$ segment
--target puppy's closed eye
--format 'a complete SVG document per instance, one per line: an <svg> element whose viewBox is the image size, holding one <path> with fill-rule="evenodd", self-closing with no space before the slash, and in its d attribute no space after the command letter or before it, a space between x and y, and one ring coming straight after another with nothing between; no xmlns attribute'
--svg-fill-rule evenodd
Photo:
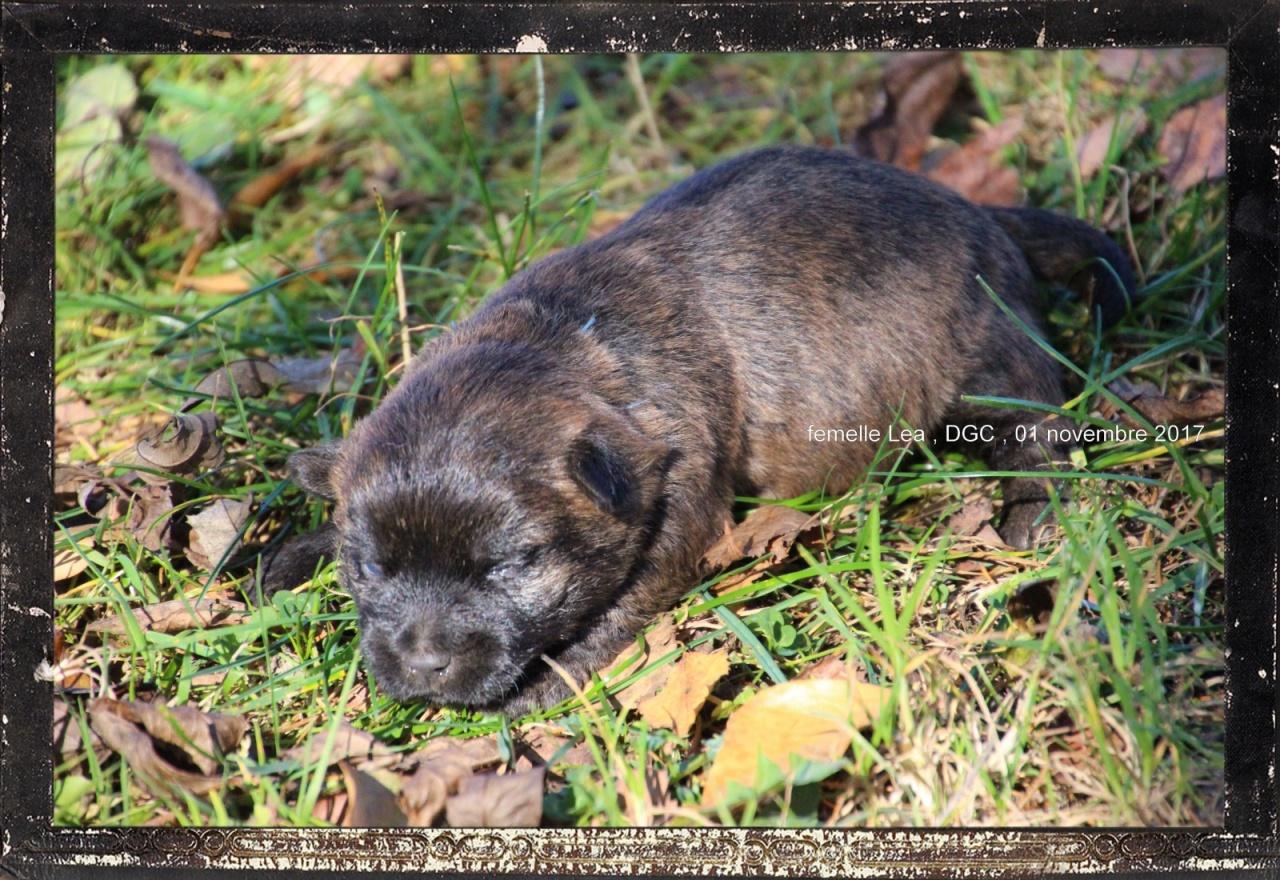
<svg viewBox="0 0 1280 880"><path fill-rule="evenodd" d="M351 553L344 556L350 571L354 574L357 579L363 581L371 581L380 579L385 576L385 571L382 565L375 561L359 554Z"/></svg>
<svg viewBox="0 0 1280 880"><path fill-rule="evenodd" d="M517 551L505 560L492 563L486 568L485 575L491 580L510 580L538 564L545 549L545 545L534 545Z"/></svg>

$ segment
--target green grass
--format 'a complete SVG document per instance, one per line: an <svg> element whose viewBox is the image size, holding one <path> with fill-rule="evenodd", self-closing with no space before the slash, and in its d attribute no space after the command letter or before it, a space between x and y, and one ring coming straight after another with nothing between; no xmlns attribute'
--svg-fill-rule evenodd
<svg viewBox="0 0 1280 880"><path fill-rule="evenodd" d="M303 589L273 597L240 623L166 635L130 625L122 638L104 641L84 630L89 621L136 606L229 587L257 600L252 569L202 573L177 554L150 551L65 507L54 519L57 548L91 533L86 572L59 584L55 604L65 669L87 670L94 696L156 696L249 718L248 746L225 760L238 781L209 796L156 797L115 754L100 761L90 748L59 759L55 774L55 822L73 824L312 824L315 801L342 788L338 772L281 759L287 748L344 720L406 754L436 737L496 734L502 748L548 723L584 744L590 758L571 767L557 760L544 811L553 823L622 825L642 821L855 826L966 824L1209 824L1220 821L1222 756L1223 458L1220 423L1195 442L1099 444L1080 449L1056 506L1063 540L1031 552L999 551L947 533L943 523L970 498L996 495L997 472L954 450L883 455L866 481L841 497L808 496L788 502L805 511L829 510L826 545L800 546L759 580L720 591L725 572L694 588L672 613L692 634L679 651L710 644L730 651L732 664L690 738L650 727L587 686L588 706L575 700L505 725L496 716L393 703L361 670L354 610L327 566ZM597 234L691 171L742 149L773 142L845 144L870 110L881 62L871 55L826 55L646 56L639 65L654 120L645 119L621 57L415 58L405 76L385 84L358 83L341 101L313 91L295 108L282 99L287 58L257 68L225 57L163 56L125 60L142 90L128 130L92 186L58 188L56 383L85 399L103 425L59 454L59 461L110 462L126 450L141 426L164 420L220 364L247 356L319 356L358 346L362 377L351 393L216 401L228 460L215 471L186 476L184 512L212 497L254 498L248 537L256 542L322 522L323 508L283 481L285 456L298 447L343 436L394 384L402 356L395 268L403 270L415 349L533 260ZM1158 134L1177 107L1222 88L1221 77L1156 89L1140 77L1127 87L1104 83L1089 52L967 55L977 111L991 121L1026 112L1024 135L1008 153L1033 203L1103 223L1138 254L1145 293L1129 318L1098 340L1079 302L1056 300L1046 341L1071 369L1067 416L1094 423L1114 378L1144 379L1171 393L1221 384L1224 366L1224 185L1214 182L1173 197L1158 173ZM800 784L761 791L734 815L700 810L701 777L718 748L725 719L753 693L830 657L847 657L869 680L891 687L892 704L839 762ZM242 271L256 281L240 296L175 290L171 282L191 243L170 193L150 175L142 142L151 133L174 139L226 198L264 169L312 144L329 145L332 157L274 197L202 257L196 276ZM1072 145L1101 118L1135 104L1147 109L1148 131L1108 158L1123 170L1082 179ZM1015 615L1021 590L1047 594L1052 610L1038 626ZM668 780L666 804L649 804L644 775L657 766ZM279 274L320 264L345 268L343 280ZM71 58L61 68L64 81L108 59Z"/></svg>

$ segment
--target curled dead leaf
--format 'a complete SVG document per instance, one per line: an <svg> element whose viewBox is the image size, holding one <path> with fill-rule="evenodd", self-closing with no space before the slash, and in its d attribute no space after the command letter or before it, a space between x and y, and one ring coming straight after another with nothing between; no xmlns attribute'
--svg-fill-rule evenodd
<svg viewBox="0 0 1280 880"><path fill-rule="evenodd" d="M363 358L353 349L341 349L333 355L328 355L312 358L285 358L274 362L275 367L285 377L284 390L306 394L319 394L349 391L353 387Z"/></svg>
<svg viewBox="0 0 1280 880"><path fill-rule="evenodd" d="M283 81L275 91L275 100L295 108L301 105L309 90L318 90L337 94L343 92L367 74L371 80L388 81L404 73L413 57L408 54L364 54L320 55L305 54L290 56L287 61L288 68ZM260 68L279 62L270 56L252 55L242 57L249 66Z"/></svg>
<svg viewBox="0 0 1280 880"><path fill-rule="evenodd" d="M121 755L139 776L151 785L175 784L197 794L204 794L223 785L223 777L214 774L220 765L222 756L235 748L247 729L247 722L240 716L203 712L191 706L165 706L161 704L103 699L93 700L88 706L92 728L107 746ZM196 772L176 765L157 750L157 741L177 747L201 772Z"/></svg>
<svg viewBox="0 0 1280 880"><path fill-rule="evenodd" d="M457 794L446 799L446 818L450 827L536 827L541 823L543 786L546 768L539 767L526 772L469 776L459 781Z"/></svg>
<svg viewBox="0 0 1280 880"><path fill-rule="evenodd" d="M714 571L722 569L741 559L755 557L770 551L774 563L784 561L797 536L817 524L819 516L807 514L787 506L770 504L761 506L750 512L744 520L731 528L726 525L725 533L704 552L702 562L705 570Z"/></svg>
<svg viewBox="0 0 1280 880"><path fill-rule="evenodd" d="M671 729L681 736L687 735L714 686L729 670L728 654L724 650L708 654L688 650L676 663L660 692L638 704L637 711L651 726Z"/></svg>
<svg viewBox="0 0 1280 880"><path fill-rule="evenodd" d="M976 541L994 548L1001 549L1008 549L1009 546L1003 539L993 526L988 523L980 527L973 537Z"/></svg>
<svg viewBox="0 0 1280 880"><path fill-rule="evenodd" d="M961 56L954 52L909 52L894 55L885 63L882 89L878 98L879 110L855 132L853 142L862 155L912 170L918 169L925 154L933 128L954 96L963 76Z"/></svg>
<svg viewBox="0 0 1280 880"><path fill-rule="evenodd" d="M130 609L131 615L141 630L172 634L186 630L235 625L247 619L245 604L226 595L209 593L203 596L165 601ZM124 622L117 614L90 622L85 628L86 632L100 634L123 635L128 631Z"/></svg>
<svg viewBox="0 0 1280 880"><path fill-rule="evenodd" d="M217 499L197 513L188 517L189 543L186 552L187 558L206 571L210 571L229 558L241 542L243 529L253 508L252 497L247 497L241 500Z"/></svg>
<svg viewBox="0 0 1280 880"><path fill-rule="evenodd" d="M702 804L709 808L730 801L734 782L750 790L757 785L761 758L770 762L785 774L790 773L795 757L817 763L837 761L851 745L853 730L868 727L888 703L889 688L843 678L809 678L795 680L765 688L746 701L729 717L721 747L703 781Z"/></svg>
<svg viewBox="0 0 1280 880"><path fill-rule="evenodd" d="M200 293L219 294L235 294L244 293L267 282L266 277L256 277L243 269L228 272L203 275L190 275L183 273L157 272L158 276L176 283L181 282L186 288ZM345 282L357 277L361 268L357 265L318 265L312 268L301 267L295 270L289 266L281 266L274 276L280 278L287 274L297 273L291 284L303 279L318 283Z"/></svg>
<svg viewBox="0 0 1280 880"><path fill-rule="evenodd" d="M161 426L147 433L135 444L134 455L138 463L159 470L181 473L205 470L219 466L225 459L225 453L217 434L218 421L216 415L208 411L197 414L177 413Z"/></svg>
<svg viewBox="0 0 1280 880"><path fill-rule="evenodd" d="M808 667L799 675L796 679L811 679L815 678L830 679L853 680L861 681L862 678L850 657L842 653L835 653Z"/></svg>

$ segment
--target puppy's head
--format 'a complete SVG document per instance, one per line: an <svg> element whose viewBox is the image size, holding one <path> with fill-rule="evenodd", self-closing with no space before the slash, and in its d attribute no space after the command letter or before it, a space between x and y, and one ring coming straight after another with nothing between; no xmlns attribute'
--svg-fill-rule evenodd
<svg viewBox="0 0 1280 880"><path fill-rule="evenodd" d="M432 375L412 375L340 445L303 450L290 458L291 476L308 491L336 501L341 581L356 599L366 660L381 688L397 699L424 698L432 703L483 707L500 705L517 691L523 677L541 665L540 656L573 641L590 621L605 611L638 570L660 501L667 448L640 432L626 416L587 392L531 387L528 375L501 391L481 385L464 393L440 386Z"/></svg>

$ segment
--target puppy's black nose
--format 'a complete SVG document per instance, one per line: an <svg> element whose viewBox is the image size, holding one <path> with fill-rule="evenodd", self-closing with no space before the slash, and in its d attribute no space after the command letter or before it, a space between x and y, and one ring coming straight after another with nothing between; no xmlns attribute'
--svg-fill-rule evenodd
<svg viewBox="0 0 1280 880"><path fill-rule="evenodd" d="M419 650L411 653L405 659L406 663L415 673L441 675L448 669L452 660L451 656L443 651L435 650Z"/></svg>
<svg viewBox="0 0 1280 880"><path fill-rule="evenodd" d="M401 654L404 666L413 672L422 675L439 675L444 673L451 664L451 654L444 646L432 627L422 622L416 622L406 625L400 632L396 641Z"/></svg>

